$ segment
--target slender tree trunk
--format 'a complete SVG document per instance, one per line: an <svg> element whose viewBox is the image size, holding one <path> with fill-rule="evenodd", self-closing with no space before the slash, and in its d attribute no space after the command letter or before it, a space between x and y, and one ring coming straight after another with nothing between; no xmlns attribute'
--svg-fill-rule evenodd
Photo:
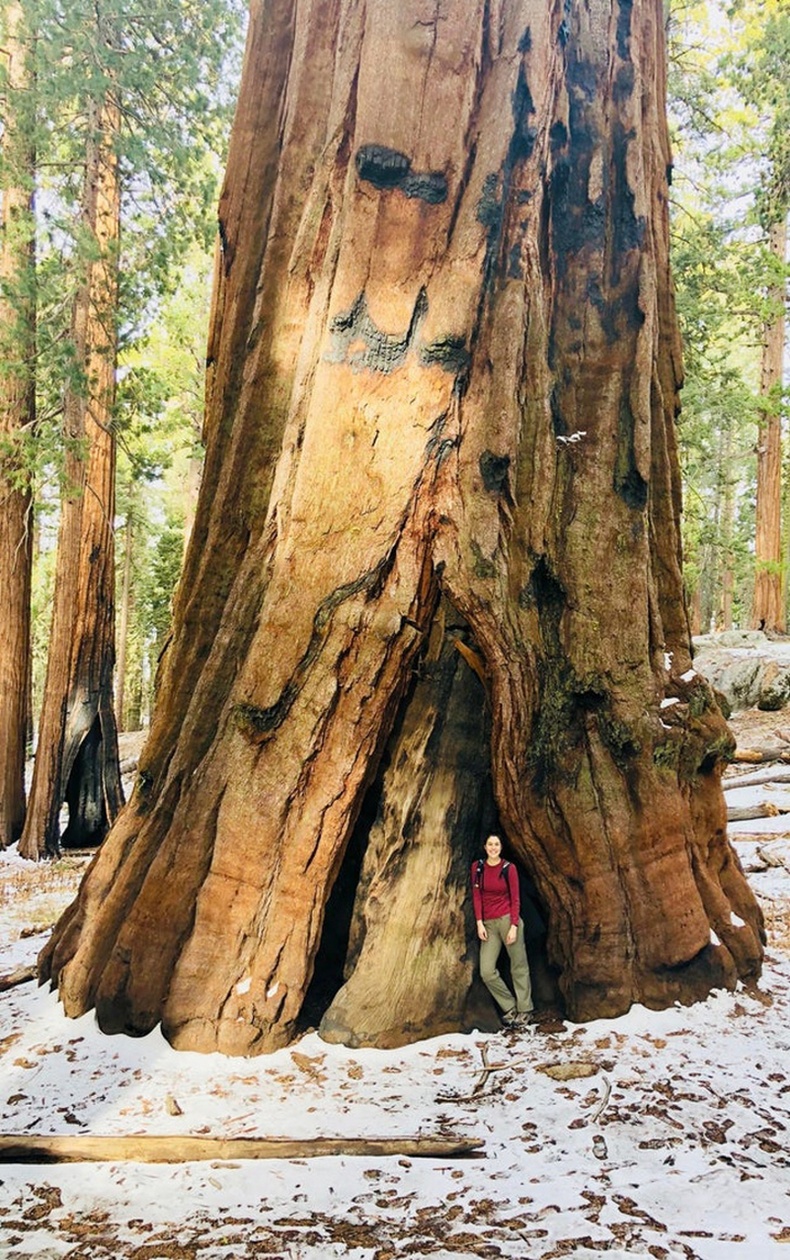
<svg viewBox="0 0 790 1260"><path fill-rule="evenodd" d="M663 16L659 0L601 0L553 6L526 0L455 0L439 15L432 2L255 3L220 215L221 242L209 354L206 467L151 730L130 801L41 959L72 1015L95 1005L103 1028L141 1032L158 1023L177 1047L251 1054L280 1047L298 1030L308 993L345 953L344 985L325 1014L324 1034L378 1045L467 1023L461 1000L477 950L462 912L463 866L482 838L485 743L499 825L534 878L548 922L548 955L568 1014L583 1019L698 997L760 970L762 918L727 838L720 770L733 742L707 683L693 671L680 565L680 483L674 429L681 365L668 262ZM449 649L461 637L469 685L450 684ZM344 880L346 921L328 900Z"/></svg>
<svg viewBox="0 0 790 1260"><path fill-rule="evenodd" d="M752 619L753 626L771 631L785 632L784 579L782 560L782 524L781 520L782 486L781 398L785 329L785 280L770 293L774 314L766 326L763 345L760 389L762 408L758 437L756 522L755 545L755 585ZM787 238L786 215L771 227L769 235L770 250L780 268L784 270Z"/></svg>
<svg viewBox="0 0 790 1260"><path fill-rule="evenodd" d="M125 708L127 653L131 604L133 596L131 579L132 574L133 529L134 511L131 505L126 517L124 559L118 637L118 651L115 702L117 723L120 730L130 729L125 726Z"/></svg>
<svg viewBox="0 0 790 1260"><path fill-rule="evenodd" d="M33 197L35 157L32 136L34 80L31 68L30 41L21 6L14 1L4 6L3 41L6 70L2 141L4 180L0 229L0 484L0 575L3 581L0 602L0 849L19 839L25 816L24 774L31 661L30 616L32 553L32 507L30 459L25 449L25 437L31 435L35 419L35 271Z"/></svg>
<svg viewBox="0 0 790 1260"><path fill-rule="evenodd" d="M728 424L723 437L723 447L721 467L721 474L724 484L721 517L721 530L722 580L721 585L722 629L728 630L732 629L733 619L734 575L733 568L733 551L732 540L734 524L734 488L731 472L732 444L732 429Z"/></svg>
<svg viewBox="0 0 790 1260"><path fill-rule="evenodd" d="M61 844L71 847L100 843L122 804L116 725L113 703L114 627L114 515L115 441L112 429L116 361L117 255L120 215L120 187L113 141L119 122L118 106L109 95L96 112L86 160L84 222L96 243L96 258L87 263L85 280L75 300L72 332L78 360L85 372L82 388L70 388L65 404L66 458L66 487L61 509L51 636L33 782L20 853L31 858L57 852ZM68 826L61 837L59 817L64 800L69 808Z"/></svg>

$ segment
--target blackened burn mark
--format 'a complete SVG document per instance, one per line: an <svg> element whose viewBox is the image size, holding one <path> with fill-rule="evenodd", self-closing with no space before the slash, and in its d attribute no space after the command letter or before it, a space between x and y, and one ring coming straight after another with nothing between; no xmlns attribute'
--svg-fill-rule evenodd
<svg viewBox="0 0 790 1260"><path fill-rule="evenodd" d="M618 442L614 476L614 488L616 492L631 509L643 510L647 504L648 485L636 467L634 439L635 420L625 393L621 399L618 420Z"/></svg>
<svg viewBox="0 0 790 1260"><path fill-rule="evenodd" d="M430 343L424 344L420 347L420 361L425 366L437 365L454 375L465 372L469 365L470 357L464 337L450 335Z"/></svg>
<svg viewBox="0 0 790 1260"><path fill-rule="evenodd" d="M516 163L527 159L532 153L537 135L536 129L529 121L536 110L527 81L523 62L519 68L516 86L513 93L511 102L514 125L506 160L508 180Z"/></svg>
<svg viewBox="0 0 790 1260"><path fill-rule="evenodd" d="M612 93L615 104L621 104L631 96L633 92L635 80L635 75L633 66L631 62L628 62L619 67L614 81Z"/></svg>
<svg viewBox="0 0 790 1260"><path fill-rule="evenodd" d="M624 60L628 59L630 54L630 43L633 0L620 0L617 23L617 45L618 55Z"/></svg>
<svg viewBox="0 0 790 1260"><path fill-rule="evenodd" d="M485 227L487 235L486 250L483 269L484 283L480 301L496 275L501 246L505 212L509 200L514 168L531 156L538 133L531 121L535 108L522 63L519 68L516 86L510 99L514 125L505 159L501 169L486 176L476 213L478 221ZM505 274L511 278L522 278L519 249L515 245L509 252L505 265ZM522 39L522 45L528 37L528 31Z"/></svg>
<svg viewBox="0 0 790 1260"><path fill-rule="evenodd" d="M449 334L430 343L420 342L419 333L428 311L428 299L423 287L418 293L410 323L403 335L390 334L379 329L369 314L365 293L360 293L350 309L335 316L329 326L331 345L325 357L328 362L349 364L354 371L369 370L388 374L403 366L410 352L416 348L420 362L424 367L438 366L459 380L465 380L470 360L464 336Z"/></svg>
<svg viewBox="0 0 790 1260"><path fill-rule="evenodd" d="M511 461L509 455L498 455L488 449L481 453L479 461L479 466L485 489L490 492L500 494L508 489L508 474Z"/></svg>
<svg viewBox="0 0 790 1260"><path fill-rule="evenodd" d="M612 131L614 179L612 235L613 273L612 280L615 285L619 280L619 261L624 254L641 247L645 232L645 218L635 214L635 196L628 182L627 171L627 157L628 145L635 135L632 131L626 131L618 121Z"/></svg>
<svg viewBox="0 0 790 1260"><path fill-rule="evenodd" d="M349 311L336 316L330 321L331 347L326 357L329 362L347 363L355 370L366 369L389 374L403 365L427 312L428 305L425 290L420 288L410 323L403 336L383 332L372 320L368 311L365 293L360 293Z"/></svg>
<svg viewBox="0 0 790 1260"><path fill-rule="evenodd" d="M564 148L568 141L568 133L564 123L558 119L552 126L550 133L550 147L553 154L559 149Z"/></svg>
<svg viewBox="0 0 790 1260"><path fill-rule="evenodd" d="M518 51L523 55L529 53L532 47L531 31L530 27L527 27L522 35L518 45Z"/></svg>
<svg viewBox="0 0 790 1260"><path fill-rule="evenodd" d="M447 179L443 172L414 172L411 168L411 159L401 152L382 146L370 144L361 146L356 154L355 161L357 172L360 179L370 183L380 191L398 189L408 197L422 200L429 204L440 204L447 199Z"/></svg>
<svg viewBox="0 0 790 1260"><path fill-rule="evenodd" d="M559 388L556 383L551 390L550 399L550 408L552 421L552 425L555 436L567 436L569 430L566 422L564 418L559 400Z"/></svg>

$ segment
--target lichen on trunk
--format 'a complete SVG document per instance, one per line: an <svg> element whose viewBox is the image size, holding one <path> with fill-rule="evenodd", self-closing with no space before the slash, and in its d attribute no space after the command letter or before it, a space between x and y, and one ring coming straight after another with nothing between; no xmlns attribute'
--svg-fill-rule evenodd
<svg viewBox="0 0 790 1260"><path fill-rule="evenodd" d="M762 918L727 840L720 777L730 738L709 686L693 670L680 567L678 466L674 434L681 366L669 271L662 12L657 0L601 0L555 8L525 0L454 2L441 22L431 6L397 6L378 0L329 7L268 0L254 7L225 188L206 418L206 469L152 727L135 792L41 960L72 1015L94 1004L103 1028L143 1033L158 1022L176 1047L250 1054L285 1045L316 1007L325 1036L357 1044L386 1044L470 1024L475 945L468 919L468 860L493 816L534 880L548 926L548 962L568 1014L583 1019L697 997L760 971Z"/></svg>

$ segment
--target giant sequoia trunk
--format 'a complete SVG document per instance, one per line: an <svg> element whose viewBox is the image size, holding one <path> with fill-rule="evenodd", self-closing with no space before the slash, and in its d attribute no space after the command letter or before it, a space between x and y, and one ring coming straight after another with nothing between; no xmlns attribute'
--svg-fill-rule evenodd
<svg viewBox="0 0 790 1260"><path fill-rule="evenodd" d="M542 0L452 0L441 11L424 0L267 0L255 4L220 216L221 237L210 348L204 479L149 737L134 794L41 959L71 1015L95 1005L103 1028L142 1033L158 1023L177 1047L257 1054L287 1042L324 981L325 1036L382 1045L473 1022L474 939L463 909L467 862L492 814L534 879L548 924L548 958L568 1014L582 1019L694 998L760 970L762 919L727 838L720 772L732 742L709 686L692 669L679 557L679 480L673 429L681 365L668 268L662 19L660 0L603 0L547 6Z"/></svg>
<svg viewBox="0 0 790 1260"><path fill-rule="evenodd" d="M0 577L3 581L0 602L0 849L19 839L25 812L24 771L28 713L30 662L30 607L32 551L30 468L25 448L35 421L35 324L32 118L33 76L30 61L30 42L20 3L13 2L3 6L3 48L6 61L2 140L3 187L0 226Z"/></svg>
<svg viewBox="0 0 790 1260"><path fill-rule="evenodd" d="M85 170L84 225L95 244L95 254L86 265L86 275L76 297L72 325L76 362L84 375L81 382L69 388L65 403L65 490L61 507L52 626L33 780L20 852L29 859L59 852L59 848L99 844L122 804L116 723L113 706L114 623L114 546L113 537L115 453L112 413L115 387L118 242L120 215L120 186L113 143L118 127L118 107L110 95L95 111ZM64 801L68 807L68 824L61 836L60 814Z"/></svg>

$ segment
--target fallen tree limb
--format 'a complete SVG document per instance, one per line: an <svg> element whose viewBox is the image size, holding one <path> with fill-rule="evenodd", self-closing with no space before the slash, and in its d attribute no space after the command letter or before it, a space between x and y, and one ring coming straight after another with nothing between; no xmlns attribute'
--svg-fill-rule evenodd
<svg viewBox="0 0 790 1260"><path fill-rule="evenodd" d="M790 762L790 750L770 747L755 749L736 749L731 760L736 763L763 763L780 761L786 763Z"/></svg>
<svg viewBox="0 0 790 1260"><path fill-rule="evenodd" d="M790 770L767 770L730 778L726 777L722 782L722 788L726 792L742 787L755 786L770 783L783 783L790 782Z"/></svg>
<svg viewBox="0 0 790 1260"><path fill-rule="evenodd" d="M306 1139L272 1138L210 1138L191 1135L175 1135L99 1136L78 1134L69 1136L0 1135L0 1163L44 1163L110 1161L114 1162L177 1163L190 1161L284 1159L309 1158L332 1155L377 1157L395 1155L419 1158L454 1158L481 1155L484 1147L483 1141L458 1138L413 1137L409 1138L320 1138Z"/></svg>
<svg viewBox="0 0 790 1260"><path fill-rule="evenodd" d="M768 817L775 817L781 814L790 813L790 806L784 807L779 807L769 802L764 802L746 806L727 806L727 822L739 822Z"/></svg>
<svg viewBox="0 0 790 1260"><path fill-rule="evenodd" d="M0 993L17 986L30 981L36 979L37 972L35 966L24 966L16 969L12 972L0 977Z"/></svg>

